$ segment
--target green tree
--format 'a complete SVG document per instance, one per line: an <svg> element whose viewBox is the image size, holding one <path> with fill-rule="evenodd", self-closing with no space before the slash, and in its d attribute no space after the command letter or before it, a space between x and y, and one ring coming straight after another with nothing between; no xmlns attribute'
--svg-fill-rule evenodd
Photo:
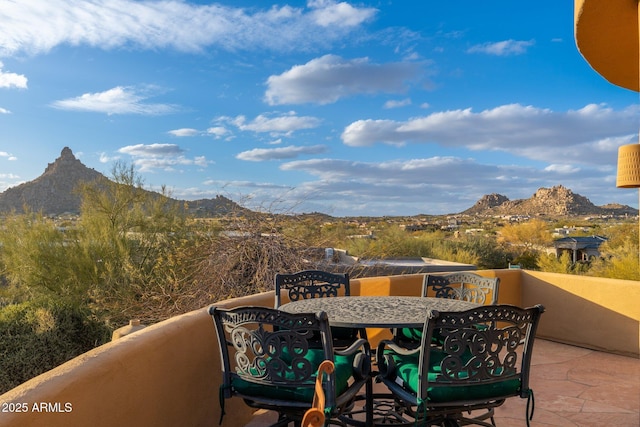
<svg viewBox="0 0 640 427"><path fill-rule="evenodd" d="M87 351L109 340L111 332L105 325L94 318L83 308L69 305L63 302L34 300L0 307L0 367L0 394Z"/></svg>
<svg viewBox="0 0 640 427"><path fill-rule="evenodd" d="M592 265L588 275L599 277L604 277L631 280L640 280L640 267L638 253L638 243L634 236L628 236L622 240L615 239L607 242L601 246L601 258L592 261Z"/></svg>
<svg viewBox="0 0 640 427"><path fill-rule="evenodd" d="M538 266L541 271L558 273L569 274L573 272L572 262L570 253L566 250L559 258L554 254L542 254L538 259Z"/></svg>
<svg viewBox="0 0 640 427"><path fill-rule="evenodd" d="M27 211L25 214L12 214L5 218L4 225L0 230L1 252L3 275L10 285L8 291L14 300L23 300L35 298L56 299L63 300L72 305L79 306L87 303L87 293L95 276L94 264L84 251L77 232L73 230L63 232L49 219L40 214Z"/></svg>
<svg viewBox="0 0 640 427"><path fill-rule="evenodd" d="M113 180L106 179L83 184L79 190L82 196L80 227L82 231L83 250L91 255L97 267L97 276L92 295L95 301L95 310L103 310L108 317L123 322L128 317L138 317L152 321L176 313L171 308L176 306L175 298L184 291L185 280L192 276L192 266L185 254L192 254L202 235L198 233L191 233L183 207L168 195L164 187L161 193L147 192L132 167L117 162L112 170Z"/></svg>
<svg viewBox="0 0 640 427"><path fill-rule="evenodd" d="M528 250L533 249L537 249L548 246L553 240L547 223L538 219L534 219L523 223L504 226L499 232L500 236L500 241L508 242L513 245L521 246Z"/></svg>
<svg viewBox="0 0 640 427"><path fill-rule="evenodd" d="M82 196L81 216L76 225L62 230L49 219L33 212L9 216L0 232L3 274L10 285L9 301L22 301L35 296L64 301L72 305L90 307L97 316L115 325L126 323L129 318L140 317L144 320L156 321L179 312L175 299L191 291L185 287L194 274L193 263L197 262L197 250L206 233L191 232L182 206L167 195L149 192L144 190L132 167L119 163L113 167L113 180L104 179L82 184L78 190Z"/></svg>

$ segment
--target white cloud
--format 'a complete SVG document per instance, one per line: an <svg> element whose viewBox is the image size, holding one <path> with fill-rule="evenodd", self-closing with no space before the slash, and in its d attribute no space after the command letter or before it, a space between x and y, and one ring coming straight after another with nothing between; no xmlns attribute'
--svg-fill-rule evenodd
<svg viewBox="0 0 640 427"><path fill-rule="evenodd" d="M215 126L207 129L207 134L213 136L217 139L219 139L229 134L229 130L222 126Z"/></svg>
<svg viewBox="0 0 640 427"><path fill-rule="evenodd" d="M389 109L398 108L411 105L412 103L411 99L407 98L400 100L390 100L386 102L385 101L384 107L385 109Z"/></svg>
<svg viewBox="0 0 640 427"><path fill-rule="evenodd" d="M535 44L534 40L526 41L519 41L510 39L508 40L497 42L490 42L473 46L466 51L469 53L483 53L491 55L501 56L518 55L526 53L527 49Z"/></svg>
<svg viewBox="0 0 640 427"><path fill-rule="evenodd" d="M310 61L303 65L297 65L279 75L270 76L267 80L267 89L265 93L265 101L271 105L312 103L327 104L335 102L340 98L359 94L369 94L381 92L390 93L401 93L407 89L407 82L418 78L420 73L420 64L413 62L409 62L378 64L370 62L368 58L360 58L347 60L335 55L326 55Z"/></svg>
<svg viewBox="0 0 640 427"><path fill-rule="evenodd" d="M102 152L99 156L99 162L102 163L107 163L121 159L120 158L120 156L110 156L106 153Z"/></svg>
<svg viewBox="0 0 640 427"><path fill-rule="evenodd" d="M337 26L338 27L355 27L372 18L378 10L371 8L366 8L358 9L345 2L338 3L334 1L326 0L309 0L308 6L314 9L311 14L317 24L323 27Z"/></svg>
<svg viewBox="0 0 640 427"><path fill-rule="evenodd" d="M182 129L177 129L168 131L168 133L174 136L179 137L190 137L199 135L200 133L198 130L190 128L180 128Z"/></svg>
<svg viewBox="0 0 640 427"><path fill-rule="evenodd" d="M236 157L241 160L252 161L279 160L296 158L300 155L313 154L319 154L327 151L327 147L323 145L316 145L312 146L292 146L264 149L257 148L239 153Z"/></svg>
<svg viewBox="0 0 640 427"><path fill-rule="evenodd" d="M196 156L193 161L193 164L197 166L203 167L207 167L210 162L208 160L207 162L206 156Z"/></svg>
<svg viewBox="0 0 640 427"><path fill-rule="evenodd" d="M210 162L203 156L198 156L192 159L184 156L184 150L175 144L169 144L155 143L153 144L140 144L122 147L117 151L123 154L127 154L133 157L133 164L142 172L150 172L156 170L161 170L170 172L179 170L179 168L189 166L207 167Z"/></svg>
<svg viewBox="0 0 640 427"><path fill-rule="evenodd" d="M11 111L4 108L0 107L0 114L11 114Z"/></svg>
<svg viewBox="0 0 640 427"><path fill-rule="evenodd" d="M226 136L229 137L231 132L223 126L215 126L209 128L204 131L192 128L183 128L171 130L167 132L171 135L177 137L192 137L204 135L207 136L213 136L216 140Z"/></svg>
<svg viewBox="0 0 640 427"><path fill-rule="evenodd" d="M232 180L225 181L221 180L208 180L202 183L208 186L213 186L221 188L229 187L252 188L275 189L281 190L282 189L290 189L290 186L278 184L259 182L252 181Z"/></svg>
<svg viewBox="0 0 640 427"><path fill-rule="evenodd" d="M633 139L637 131L638 107L631 107L617 112L602 105L590 104L579 110L562 112L516 104L509 104L476 113L469 109L438 112L404 121L384 120L359 120L348 125L342 133L342 141L349 146L370 146L378 142L399 146L408 143L430 143L451 147L465 147L472 150L502 151L532 159L557 163L558 159L570 158L575 162L601 164L604 156L609 156L614 164L615 149L619 144Z"/></svg>
<svg viewBox="0 0 640 427"><path fill-rule="evenodd" d="M17 159L17 157L7 152L3 151L0 152L0 157L3 157L10 161L16 161ZM5 178L9 177L12 178L17 178L19 177L15 176L4 175Z"/></svg>
<svg viewBox="0 0 640 427"><path fill-rule="evenodd" d="M15 73L7 72L2 71L4 65L0 60L0 88L13 88L26 89L28 80L24 75L20 75Z"/></svg>
<svg viewBox="0 0 640 427"><path fill-rule="evenodd" d="M226 117L220 117L215 120L227 122L235 126L242 131L250 131L258 133L269 133L273 135L291 135L293 132L304 129L310 129L318 127L321 123L320 119L310 116L299 116L294 112L290 112L286 114L272 117L270 115L262 114L249 121L245 116L241 115L234 118Z"/></svg>
<svg viewBox="0 0 640 427"><path fill-rule="evenodd" d="M156 143L151 145L139 144L131 146L126 146L119 149L118 152L131 155L131 156L150 157L159 157L180 155L185 151L175 144L164 144Z"/></svg>
<svg viewBox="0 0 640 427"><path fill-rule="evenodd" d="M376 14L376 9L328 1L309 1L309 7L273 6L264 9L232 7L220 4L196 4L180 0L152 1L117 0L31 0L3 2L0 12L0 57L22 53L35 54L45 53L62 44L77 46L85 45L106 49L133 47L148 49L168 48L189 52L203 51L207 46L230 50L287 50L315 48L328 45L369 20Z"/></svg>
<svg viewBox="0 0 640 427"><path fill-rule="evenodd" d="M578 168L572 165L566 164L553 164L548 166L543 170L548 171L557 172L561 174L570 174L581 171L580 170L580 168Z"/></svg>
<svg viewBox="0 0 640 427"><path fill-rule="evenodd" d="M52 107L64 110L96 112L105 113L109 115L118 114L161 115L172 113L178 110L176 106L168 104L155 104L143 102L148 98L155 95L153 92L158 90L152 86L139 89L140 88L118 86L103 92L93 93L86 93L80 96L63 100L59 100L52 103Z"/></svg>

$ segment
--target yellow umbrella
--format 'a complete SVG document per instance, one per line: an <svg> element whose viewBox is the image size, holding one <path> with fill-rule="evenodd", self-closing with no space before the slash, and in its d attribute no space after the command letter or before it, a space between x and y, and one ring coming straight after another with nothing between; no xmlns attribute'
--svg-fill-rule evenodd
<svg viewBox="0 0 640 427"><path fill-rule="evenodd" d="M593 69L613 84L635 91L640 91L640 35L639 30L640 0L574 0L574 35L578 49ZM619 146L618 155L618 166L616 186L622 188L640 188L640 143ZM640 255L640 215L639 217L639 257ZM640 208L640 189L639 191L639 210Z"/></svg>
<svg viewBox="0 0 640 427"><path fill-rule="evenodd" d="M574 0L575 7L574 14L574 35L578 49L592 68L613 84L635 91L639 91L639 31L638 27L639 13L639 5L638 0Z"/></svg>

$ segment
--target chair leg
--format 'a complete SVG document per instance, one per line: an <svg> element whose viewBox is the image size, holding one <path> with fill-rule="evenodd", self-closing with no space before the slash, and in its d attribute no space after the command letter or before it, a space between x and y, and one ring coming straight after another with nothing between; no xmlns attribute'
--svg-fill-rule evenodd
<svg viewBox="0 0 640 427"><path fill-rule="evenodd" d="M365 392L366 398L365 407L365 411L366 427L371 427L373 424L373 379L370 375L365 385Z"/></svg>

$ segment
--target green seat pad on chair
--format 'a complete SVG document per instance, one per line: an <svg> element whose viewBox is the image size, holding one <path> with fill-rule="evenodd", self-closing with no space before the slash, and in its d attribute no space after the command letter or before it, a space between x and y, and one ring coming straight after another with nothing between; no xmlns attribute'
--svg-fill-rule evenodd
<svg viewBox="0 0 640 427"><path fill-rule="evenodd" d="M521 385L520 380L516 378L489 384L463 385L430 387L427 391L427 399L429 402L440 403L452 401L488 398L511 394L516 394L519 390ZM407 356L401 356L394 353L389 353L395 366L393 373L395 382L407 390L413 393L417 393L419 386L419 372L418 359L417 355ZM437 377L441 374L440 362L447 356L441 350L431 350L429 373L428 372L428 382L435 382ZM463 374L460 375L464 378Z"/></svg>
<svg viewBox="0 0 640 427"><path fill-rule="evenodd" d="M232 387L238 392L244 395L259 397L267 397L277 399L311 403L313 400L314 392L315 374L309 381L310 387L300 387L278 386L255 383L235 376L232 380ZM347 389L349 379L353 376L353 363L355 355L344 356L335 354L334 358L336 382L336 394L339 395ZM304 358L310 362L314 373L322 361L324 361L324 351L317 349L310 349ZM294 378L292 373L287 373L286 378ZM286 362L286 353L282 359Z"/></svg>

